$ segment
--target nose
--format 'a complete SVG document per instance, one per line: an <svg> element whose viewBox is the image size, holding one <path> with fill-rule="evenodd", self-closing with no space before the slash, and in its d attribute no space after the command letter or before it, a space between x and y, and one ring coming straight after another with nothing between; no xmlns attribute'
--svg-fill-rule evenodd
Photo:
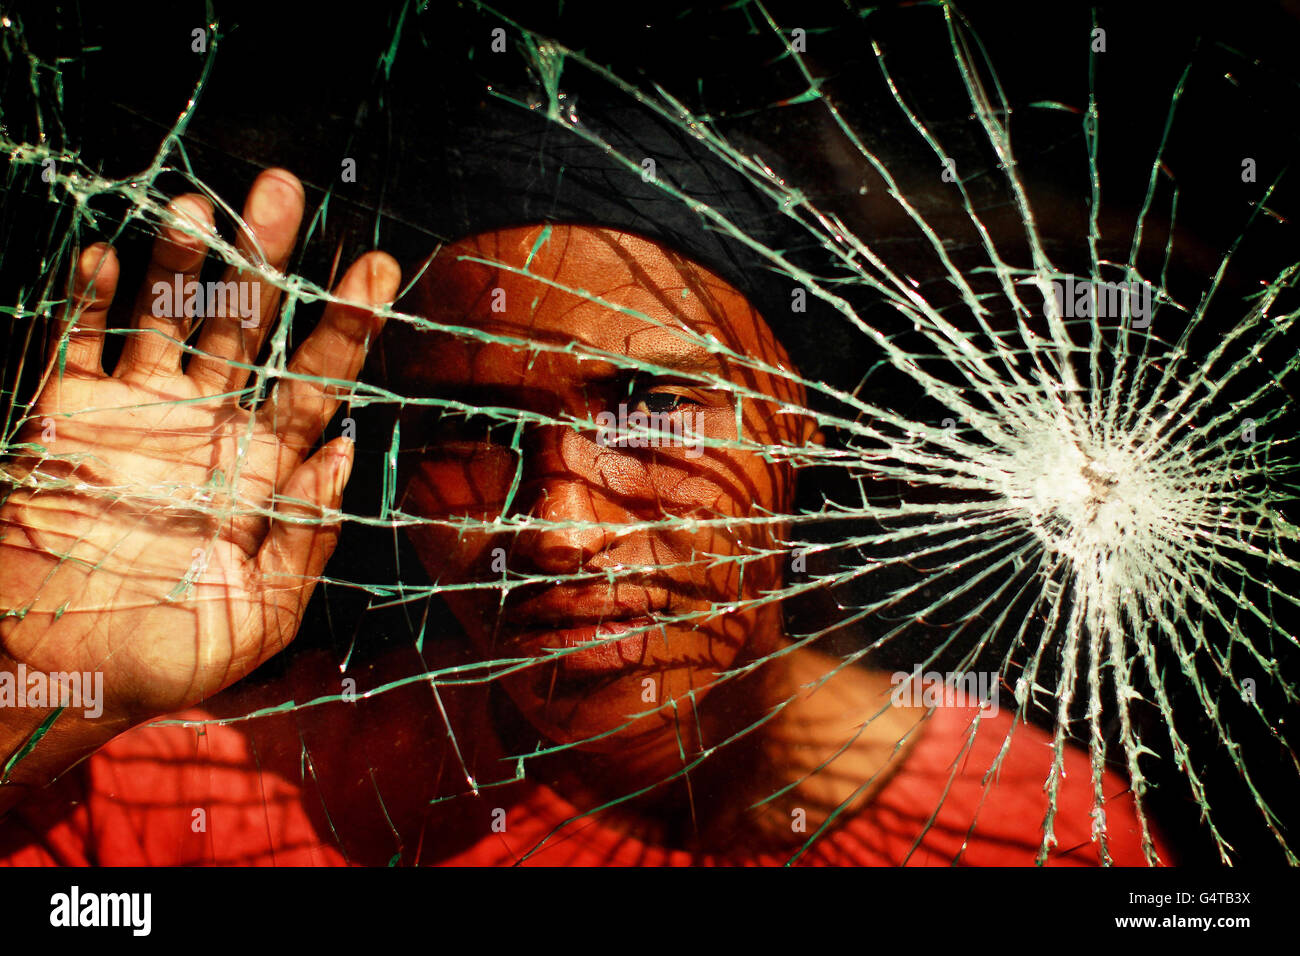
<svg viewBox="0 0 1300 956"><path fill-rule="evenodd" d="M539 429L525 453L524 472L520 495L520 507L537 522L534 526L520 532L516 541L512 563L529 565L537 572L556 574L578 573L608 546L613 536L609 526L620 519L621 510L602 492L600 474L595 462L597 446L568 427L548 426Z"/></svg>

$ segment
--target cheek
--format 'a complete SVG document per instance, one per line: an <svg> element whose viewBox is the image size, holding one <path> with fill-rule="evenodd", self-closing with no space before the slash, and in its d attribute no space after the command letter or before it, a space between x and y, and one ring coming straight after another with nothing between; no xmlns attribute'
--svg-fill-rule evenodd
<svg viewBox="0 0 1300 956"><path fill-rule="evenodd" d="M505 451L489 452L457 459L421 459L403 476L405 483L401 501L402 510L428 521L409 529L409 535L426 569L435 580L467 580L473 567L490 564L491 535L474 529L478 523L491 521L500 515L515 474L515 463L512 455Z"/></svg>
<svg viewBox="0 0 1300 956"><path fill-rule="evenodd" d="M751 519L785 511L789 506L784 492L785 474L753 454L732 453L701 460L688 469L663 466L649 469L657 492L659 514L672 514L680 520L653 534L652 563L661 566L681 561L685 572L667 572L705 601L727 603L754 597L780 584L783 555L757 557L778 549L781 532L773 523Z"/></svg>
<svg viewBox="0 0 1300 956"><path fill-rule="evenodd" d="M721 515L750 515L757 509L769 512L780 512L788 509L788 466L767 461L765 454L772 446L786 444L777 426L783 422L777 404L745 401L738 422L735 408L711 408L697 414L695 434L711 441L734 443L730 446L706 445L696 439L695 449L674 449L660 463L666 467L655 484L660 493L675 504L711 508Z"/></svg>
<svg viewBox="0 0 1300 956"><path fill-rule="evenodd" d="M415 459L413 465L403 465L399 478L404 484L404 497L410 502L408 509L429 517L495 515L504 503L516 471L516 459L510 450L496 446L480 445L455 454L429 455Z"/></svg>

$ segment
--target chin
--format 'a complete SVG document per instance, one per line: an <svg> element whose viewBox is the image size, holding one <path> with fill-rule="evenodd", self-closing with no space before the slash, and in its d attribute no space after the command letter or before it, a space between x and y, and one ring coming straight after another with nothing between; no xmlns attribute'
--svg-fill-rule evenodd
<svg viewBox="0 0 1300 956"><path fill-rule="evenodd" d="M504 679L504 688L523 717L543 736L554 743L572 745L572 749L594 753L610 753L640 743L650 743L666 734L677 735L676 722L693 719L687 693L690 687L706 684L714 677L714 669L692 675L692 668L638 667L615 673L563 674L554 663L546 663ZM680 699L676 710L664 704L675 696ZM697 691L694 698L697 704L708 694Z"/></svg>
<svg viewBox="0 0 1300 956"><path fill-rule="evenodd" d="M553 697L549 701L537 696L533 688L511 696L524 717L545 738L557 744L571 745L573 749L594 753L608 753L623 749L635 741L650 741L672 730L671 711L657 710L639 717L634 716L654 706L641 701L638 681L634 687L607 687L600 692L576 700ZM616 684L632 684L629 680Z"/></svg>

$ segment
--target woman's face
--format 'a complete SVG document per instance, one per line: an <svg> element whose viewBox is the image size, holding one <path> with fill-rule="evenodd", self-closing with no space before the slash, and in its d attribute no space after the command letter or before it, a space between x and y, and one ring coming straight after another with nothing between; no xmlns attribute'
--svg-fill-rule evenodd
<svg viewBox="0 0 1300 956"><path fill-rule="evenodd" d="M779 605L747 603L780 585L784 558L771 554L784 529L744 519L788 513L794 488L791 468L763 460L761 446L804 444L815 430L807 417L777 413L784 403L804 405L801 387L717 354L697 340L711 337L731 352L779 367L793 367L764 321L740 294L716 276L647 240L595 227L521 227L487 234L441 250L415 290L418 311L435 322L480 330L482 339L448 333L400 332L387 360L404 394L461 401L473 416L428 406L409 407L402 424L403 510L444 524L423 524L411 532L422 561L435 583L481 585L443 593L481 658L527 661L501 680L523 715L548 738L599 752L662 733L690 714L692 688L699 703L718 672L771 650L782 637ZM620 428L628 419L658 432L620 443ZM659 368L644 370L589 356L593 349ZM701 380L710 374L763 399ZM699 438L735 443L739 424L739 447L706 446ZM498 526L458 528L465 518ZM506 410L495 420L478 411L489 407ZM502 589L525 575L528 583Z"/></svg>

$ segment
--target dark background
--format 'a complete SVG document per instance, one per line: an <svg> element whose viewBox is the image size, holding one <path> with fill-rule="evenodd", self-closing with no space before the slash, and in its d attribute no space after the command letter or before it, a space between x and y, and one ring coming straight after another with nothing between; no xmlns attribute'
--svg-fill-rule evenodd
<svg viewBox="0 0 1300 956"><path fill-rule="evenodd" d="M374 246L397 254L407 275L437 243L503 223L531 194L537 131L493 140L498 118L517 110L489 96L487 87L523 101L546 102L517 49L521 34L507 22L508 54L490 52L491 30L503 20L470 4L371 4L341 12L313 5L217 2L218 51L182 143L196 177L233 202L269 164L294 170L308 188L308 220L328 195L326 210L290 268L324 284L335 266ZM1168 287L1178 300L1194 306L1227 249L1238 244L1208 320L1189 350L1208 349L1244 311L1243 297L1298 259L1296 193L1285 173L1300 145L1300 5L1237 3L1221 7L1103 4L1094 11L1108 38L1095 75L1101 128L1102 257L1123 262L1176 86L1189 65L1138 264L1156 274L1169 234L1170 182L1180 191ZM554 36L634 83L657 82L834 212L940 303L952 297L928 247L884 192L883 184L831 129L819 103L777 105L807 87L752 5L639 6L565 2L496 5L535 33ZM7 67L0 90L0 119L11 141L47 143L107 178L128 178L147 168L198 84L206 59L191 50L191 31L210 19L202 2L132 5L49 3L4 5L24 26L3 33ZM807 29L808 64L864 143L882 158L963 270L982 262L977 238L931 154L888 97L869 41L877 41L907 102L949 151L1005 259L1028 266L1023 226L995 157L973 127L939 6L866 7L803 2L766 6L781 27ZM1082 113L1088 102L1088 38L1095 13L1085 5L964 4L1011 106L1016 159L1052 257L1065 268L1086 269L1088 177ZM153 224L128 217L120 196L96 196L81 214L39 178L39 166L7 167L0 224L0 304L36 302L38 276L65 272L72 244L113 237L123 258L125 289L143 272ZM814 311L804 329L784 332L805 374L864 394L915 419L939 423L946 412L861 348L861 339L834 316ZM1279 860L1279 851L1193 698L1179 696L1179 731L1194 747L1220 826L1243 861ZM425 605L374 611L375 600L355 588L323 585L299 639L362 655L420 632ZM1285 823L1297 821L1296 759L1234 705L1226 678L1217 692L1258 782ZM350 527L329 574L345 581L423 580L400 534ZM1149 767L1157 817L1190 863L1216 860L1177 770L1167 756ZM668 164L666 171L717 195L767 241L818 267L817 250L733 182L701 182ZM361 443L347 510L376 514L388 409L354 408ZM571 204L602 203L601 213L680 237L692 232L690 222L618 208L632 186L593 165ZM728 243L702 239L700 257L746 283L766 316L789 291L788 281L762 274ZM615 96L567 66L561 83L581 119L613 123ZM4 387L26 401L31 376L19 374L31 322L0 315L6 338ZM909 331L881 304L861 295L853 301L866 320L906 341ZM932 620L896 648L897 662L917 660L915 649L943 630ZM1260 375L1275 374L1296 355L1293 339L1263 357ZM804 486L831 495L852 495L842 471ZM187 191L186 178L171 171L153 183L162 194ZM1266 649L1294 676L1294 645ZM342 158L357 159L357 183L339 181ZM1161 739L1159 713L1141 715L1150 740ZM1241 160L1257 159L1258 182L1241 182ZM258 675L270 680L293 660L291 652ZM1278 176L1282 181L1261 215L1258 203ZM791 608L812 621L825 607ZM948 609L958 619L970 605L954 599ZM294 338L311 330L310 311Z"/></svg>

